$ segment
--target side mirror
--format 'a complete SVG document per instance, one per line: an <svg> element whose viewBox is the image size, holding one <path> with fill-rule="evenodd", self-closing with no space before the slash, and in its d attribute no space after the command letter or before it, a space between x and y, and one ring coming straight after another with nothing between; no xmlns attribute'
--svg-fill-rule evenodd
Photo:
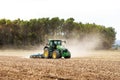
<svg viewBox="0 0 120 80"><path fill-rule="evenodd" d="M66 43L66 41L62 41L65 43Z"/></svg>

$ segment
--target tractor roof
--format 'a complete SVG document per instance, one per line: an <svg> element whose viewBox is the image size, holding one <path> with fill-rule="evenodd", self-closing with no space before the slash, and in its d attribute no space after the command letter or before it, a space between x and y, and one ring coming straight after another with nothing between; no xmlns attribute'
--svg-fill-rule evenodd
<svg viewBox="0 0 120 80"><path fill-rule="evenodd" d="M53 39L49 39L49 41L63 41L61 40Z"/></svg>

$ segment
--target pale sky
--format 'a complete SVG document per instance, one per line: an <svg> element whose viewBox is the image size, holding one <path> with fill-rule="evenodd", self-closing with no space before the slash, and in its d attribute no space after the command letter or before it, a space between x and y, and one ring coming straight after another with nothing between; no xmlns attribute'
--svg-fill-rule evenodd
<svg viewBox="0 0 120 80"><path fill-rule="evenodd" d="M120 0L0 0L0 19L3 18L9 19L12 20L20 18L21 19L28 20L34 18L39 18L48 17L52 18L53 17L57 17L66 19L72 17L76 20L74 21L85 23L89 22L90 23L95 23L101 25L103 25L107 27L114 27L117 33L116 37L118 41L119 40L120 40L120 6Z"/></svg>

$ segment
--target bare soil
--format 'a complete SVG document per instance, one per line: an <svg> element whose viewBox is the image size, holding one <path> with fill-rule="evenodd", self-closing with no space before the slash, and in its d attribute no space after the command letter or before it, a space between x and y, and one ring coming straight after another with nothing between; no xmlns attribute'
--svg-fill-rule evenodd
<svg viewBox="0 0 120 80"><path fill-rule="evenodd" d="M35 51L31 51L17 50L18 51L12 50L0 50L0 80L120 80L120 51L96 51L91 54L81 57L76 57L69 59L63 59L65 58L59 59L31 59L25 56L28 56L34 52Z"/></svg>

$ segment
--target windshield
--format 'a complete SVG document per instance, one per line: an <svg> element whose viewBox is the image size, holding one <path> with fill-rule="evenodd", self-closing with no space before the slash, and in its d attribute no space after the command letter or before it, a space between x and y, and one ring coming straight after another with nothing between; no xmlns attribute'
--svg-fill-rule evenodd
<svg viewBox="0 0 120 80"><path fill-rule="evenodd" d="M62 44L61 40L51 40L49 44L49 45L53 46L51 45L62 45Z"/></svg>
<svg viewBox="0 0 120 80"><path fill-rule="evenodd" d="M61 45L61 41L57 40L58 41L54 41L54 44L59 45Z"/></svg>

